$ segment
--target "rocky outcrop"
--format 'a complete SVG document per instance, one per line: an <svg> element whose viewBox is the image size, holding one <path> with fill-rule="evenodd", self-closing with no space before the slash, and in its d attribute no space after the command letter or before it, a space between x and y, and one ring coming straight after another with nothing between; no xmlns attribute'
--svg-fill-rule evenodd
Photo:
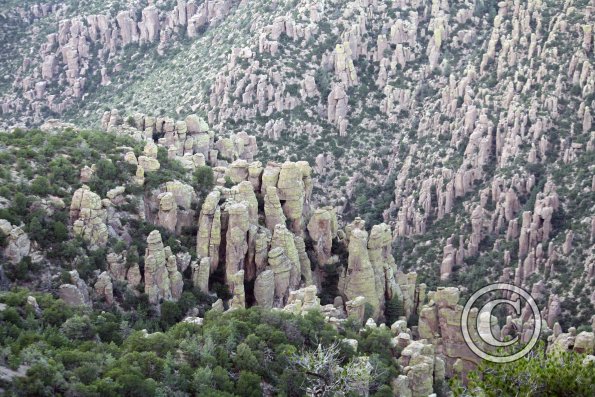
<svg viewBox="0 0 595 397"><path fill-rule="evenodd" d="M6 248L4 250L4 254L10 263L17 264L24 258L30 254L31 248L31 242L22 227L18 227L11 225L7 220L0 219L0 232L6 236L7 242Z"/></svg>
<svg viewBox="0 0 595 397"><path fill-rule="evenodd" d="M125 252L123 254L109 253L106 258L109 276L115 280L120 281L125 281L127 276L127 270L128 270L126 261Z"/></svg>
<svg viewBox="0 0 595 397"><path fill-rule="evenodd" d="M94 289L97 296L105 300L107 304L114 304L113 286L111 278L108 272L102 272L98 277L97 281L94 286Z"/></svg>
<svg viewBox="0 0 595 397"><path fill-rule="evenodd" d="M221 195L219 191L213 191L208 195L203 204L198 222L197 243L197 254L198 258L203 258L207 257L211 258L211 264L212 268L211 272L218 267L219 259L219 248L221 241L221 210L219 206L219 202Z"/></svg>
<svg viewBox="0 0 595 397"><path fill-rule="evenodd" d="M150 139L146 144L144 148L143 155L138 157L138 165L146 172L154 172L160 169L160 164L157 159L158 153L158 148L156 144Z"/></svg>
<svg viewBox="0 0 595 397"><path fill-rule="evenodd" d="M177 205L175 201L174 197L172 193L166 192L168 193L162 193L158 196L159 204L159 211L157 219L157 224L172 232L176 232L177 216Z"/></svg>
<svg viewBox="0 0 595 397"><path fill-rule="evenodd" d="M370 261L367 247L368 239L368 234L365 230L355 229L351 232L348 249L349 251L349 256L347 268L342 276L339 286L340 290L347 300L352 300L360 296L364 297L374 310L374 317L377 317L381 311L381 298L382 292L379 293L376 289L376 281L374 269Z"/></svg>
<svg viewBox="0 0 595 397"><path fill-rule="evenodd" d="M447 287L428 294L429 303L421 308L418 327L419 337L428 341L434 345L436 354L442 358L446 364L446 373L450 378L456 370L465 373L472 369L478 364L480 359L469 349L460 330L460 321L462 314L463 306L459 305L460 292L457 288ZM469 319L469 324L474 324L477 318L477 309L472 309ZM499 329L493 331L493 335L500 335ZM471 331L473 338L475 334Z"/></svg>
<svg viewBox="0 0 595 397"><path fill-rule="evenodd" d="M269 251L268 256L268 262L274 274L274 286L275 290L274 299L275 297L274 306L277 307L283 307L287 300L289 293L289 289L291 278L292 261L286 256L285 251L280 246Z"/></svg>
<svg viewBox="0 0 595 397"><path fill-rule="evenodd" d="M275 226L274 232L272 236L271 245L271 249L279 248L283 250L283 254L286 256L290 263L289 276L289 283L288 288L293 291L299 287L301 276L301 266L299 254L295 244L294 236L292 234L284 225L280 224Z"/></svg>
<svg viewBox="0 0 595 397"><path fill-rule="evenodd" d="M107 214L100 197L95 193L90 190L88 186L84 185L75 192L71 201L70 212L70 220L72 224L72 231L75 236L81 236L84 240L88 242L91 248L98 248L106 245L108 237L108 232L106 224Z"/></svg>
<svg viewBox="0 0 595 397"><path fill-rule="evenodd" d="M274 186L267 186L264 198L264 204L265 220L266 226L272 233L276 225L280 224L285 225L286 218L283 211L277 192L277 188Z"/></svg>
<svg viewBox="0 0 595 397"><path fill-rule="evenodd" d="M285 162L281 167L277 183L277 192L279 199L285 202L283 205L283 211L288 221L291 222L290 228L293 233L300 235L303 233L302 218L305 201L310 198L306 194L305 180L309 175L309 167L307 164L303 165L298 163Z"/></svg>
<svg viewBox="0 0 595 397"><path fill-rule="evenodd" d="M211 269L211 265L210 258L206 257L200 259L200 262L193 262L191 266L192 268L192 279L194 287L199 288L205 294L209 292L209 280Z"/></svg>
<svg viewBox="0 0 595 397"><path fill-rule="evenodd" d="M257 305L264 308L272 308L275 302L275 272L272 270L266 270L259 274L256 278L254 289L254 294Z"/></svg>
<svg viewBox="0 0 595 397"><path fill-rule="evenodd" d="M307 226L308 233L313 240L317 259L319 265L324 265L329 263L331 256L331 251L333 239L336 238L338 227L336 212L333 208L328 207L315 210L310 219Z"/></svg>
<svg viewBox="0 0 595 397"><path fill-rule="evenodd" d="M69 306L73 307L92 306L92 303L86 283L80 277L77 271L75 270L69 272L70 278L70 284L64 284L60 285L58 293L59 297Z"/></svg>
<svg viewBox="0 0 595 397"><path fill-rule="evenodd" d="M244 270L241 270L236 273L228 277L228 284L230 287L230 291L233 296L229 304L230 310L241 309L245 308L246 304L245 299L244 276Z"/></svg>
<svg viewBox="0 0 595 397"><path fill-rule="evenodd" d="M147 238L147 248L145 252L145 270L144 274L145 292L148 296L150 304L158 304L164 300L176 301L181 297L183 286L183 281L181 273L177 270L176 256L172 254L171 249L163 245L161 234L157 231L152 231Z"/></svg>
<svg viewBox="0 0 595 397"><path fill-rule="evenodd" d="M348 101L349 99L342 84L336 84L329 94L327 103L328 109L328 114L327 118L328 122L336 125L339 129L339 134L342 136L346 136L348 123L347 117L348 107Z"/></svg>

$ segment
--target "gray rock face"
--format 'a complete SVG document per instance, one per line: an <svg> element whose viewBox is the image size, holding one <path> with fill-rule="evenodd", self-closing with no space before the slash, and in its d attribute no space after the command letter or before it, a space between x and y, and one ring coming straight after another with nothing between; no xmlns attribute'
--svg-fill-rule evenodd
<svg viewBox="0 0 595 397"><path fill-rule="evenodd" d="M9 261L13 264L17 264L31 252L31 242L27 235L21 227L12 226L6 220L0 220L0 222L4 221L1 227L0 233L4 233L7 238L8 243L4 251L4 254Z"/></svg>
<svg viewBox="0 0 595 397"><path fill-rule="evenodd" d="M271 270L266 270L258 275L255 282L254 291L254 295L258 306L265 308L272 308L274 304L275 292L275 273Z"/></svg>
<svg viewBox="0 0 595 397"><path fill-rule="evenodd" d="M70 218L73 232L76 236L80 236L89 243L92 249L102 247L107 244L108 232L106 223L107 213L104 207L100 196L90 190L88 186L84 185L80 189L76 190L71 201L70 214Z"/></svg>
<svg viewBox="0 0 595 397"><path fill-rule="evenodd" d="M59 288L58 296L68 305L74 307L87 306L91 307L92 303L86 283L80 277L77 271L74 270L70 272L71 284L62 284Z"/></svg>
<svg viewBox="0 0 595 397"><path fill-rule="evenodd" d="M144 274L145 292L149 298L149 302L153 304L157 304L164 300L176 301L181 297L183 286L183 281L181 273L177 270L177 261L176 256L172 255L170 248L163 245L161 234L157 231L152 231L147 238L147 248L145 254L145 270Z"/></svg>

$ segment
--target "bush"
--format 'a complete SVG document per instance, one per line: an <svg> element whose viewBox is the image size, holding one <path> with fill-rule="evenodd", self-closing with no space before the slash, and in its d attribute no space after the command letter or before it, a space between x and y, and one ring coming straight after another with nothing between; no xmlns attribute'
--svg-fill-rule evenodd
<svg viewBox="0 0 595 397"><path fill-rule="evenodd" d="M193 181L195 184L197 189L201 192L209 192L214 185L214 174L212 168L207 166L200 166L195 170L193 177Z"/></svg>
<svg viewBox="0 0 595 397"><path fill-rule="evenodd" d="M31 192L39 196L45 196L51 193L51 189L49 181L47 177L43 176L38 176L31 184Z"/></svg>
<svg viewBox="0 0 595 397"><path fill-rule="evenodd" d="M467 387L463 387L457 380L453 381L451 387L456 396L472 396L483 395L488 397L505 396L509 395L554 397L561 396L586 397L595 395L595 365L593 361L583 365L584 355L571 352L558 352L549 355L545 355L543 343L538 347L527 356L511 363L503 364L482 361L479 367L468 375L469 381Z"/></svg>
<svg viewBox="0 0 595 397"><path fill-rule="evenodd" d="M88 315L79 316L81 315L75 315L66 321L60 328L61 332L63 332L66 337L73 340L89 340L95 337L96 332L94 327Z"/></svg>
<svg viewBox="0 0 595 397"><path fill-rule="evenodd" d="M386 323L389 327L391 325L396 321L397 321L400 316L405 316L405 312L403 304L399 298L395 295L392 299L386 302L385 311Z"/></svg>
<svg viewBox="0 0 595 397"><path fill-rule="evenodd" d="M260 385L260 377L252 372L246 371L241 371L239 379L236 388L236 394L240 396L249 397L261 397L262 393Z"/></svg>

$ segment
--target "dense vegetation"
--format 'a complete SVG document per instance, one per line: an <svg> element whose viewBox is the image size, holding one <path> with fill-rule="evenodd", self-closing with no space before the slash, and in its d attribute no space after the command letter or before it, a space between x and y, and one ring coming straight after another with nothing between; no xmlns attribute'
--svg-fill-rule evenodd
<svg viewBox="0 0 595 397"><path fill-rule="evenodd" d="M465 388L458 381L453 382L453 390L456 396L475 396L496 397L500 396L549 397L561 397L565 396L586 397L595 395L595 362L591 360L585 360L585 355L569 352L557 351L549 354L545 353L544 344L540 345L530 355L508 364L501 364L484 361L475 371L469 374L469 383Z"/></svg>
<svg viewBox="0 0 595 397"><path fill-rule="evenodd" d="M94 270L105 270L105 257L109 249L119 253L127 247L122 242L110 239L107 248L91 251L81 239L70 239L68 233L70 201L75 190L82 186L80 171L86 166L95 169L91 179L86 183L92 191L104 198L109 190L124 185L131 199L118 209L133 216L123 221L131 223L133 244L128 249L130 258L138 258L143 255L146 237L151 230L159 229L166 243L176 252L190 249L195 239L195 230L191 230L175 239L168 231L135 218L138 197L155 189L165 182L175 180L192 183L199 197L203 197L212 187L213 176L211 167L201 167L193 176L176 161L168 159L166 151L161 147L157 156L162 166L158 172L147 174L144 188L129 183L137 168L123 161L123 154L132 149L137 157L142 153L144 145L130 137L91 131L74 131L69 129L64 131L49 133L39 130L16 130L9 134L0 134L0 202L4 203L0 208L0 219L4 219L17 226L24 225L24 230L43 252L49 261L65 270L75 267L84 279L88 278ZM39 265L27 257L21 263L14 265L6 263L3 268L8 278L14 281L33 281L32 276L39 272ZM3 234L0 243L2 247L7 241Z"/></svg>
<svg viewBox="0 0 595 397"><path fill-rule="evenodd" d="M327 324L317 311L302 317L286 313L253 308L224 314L213 312L206 313L203 326L168 321L170 309L162 305L161 318L148 318L142 309L128 315L116 309L96 310L72 309L50 295L34 293L41 311L27 303L28 291L20 290L0 295L0 301L7 306L0 314L0 364L14 369L25 365L27 376L0 386L6 389L7 395L24 396L74 395L81 396L155 396L159 395L244 396L261 396L265 389L277 395L292 396L303 395L307 382L307 373L294 363L294 358L305 351L331 345L341 338L352 337L359 341L358 355L367 355L377 376L371 390L375 396L391 396L389 380L397 374L389 347L390 331L376 328L357 335L350 324L341 333ZM350 345L340 342L339 359L341 364L346 364L356 356ZM144 327L160 331L147 334Z"/></svg>

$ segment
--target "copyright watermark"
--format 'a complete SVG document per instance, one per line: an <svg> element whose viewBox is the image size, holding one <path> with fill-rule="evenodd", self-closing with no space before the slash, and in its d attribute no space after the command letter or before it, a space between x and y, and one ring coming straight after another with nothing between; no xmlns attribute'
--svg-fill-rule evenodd
<svg viewBox="0 0 595 397"><path fill-rule="evenodd" d="M514 285L503 283L497 283L483 287L472 295L465 305L462 313L461 326L464 339L468 347L480 358L496 363L508 363L520 359L529 353L538 341L542 325L540 311L532 296L525 290ZM497 305L505 304L513 308L516 315L520 318L524 299L531 312L534 322L533 332L521 350L504 355L494 355L488 351L494 348L507 348L522 344L518 335L507 341L502 341L494 336L492 330L492 312ZM484 295L498 291L503 292L504 298L495 299L491 298L479 309L475 326L475 338L471 337L469 322L470 313L474 304ZM483 343L479 344L478 337Z"/></svg>

